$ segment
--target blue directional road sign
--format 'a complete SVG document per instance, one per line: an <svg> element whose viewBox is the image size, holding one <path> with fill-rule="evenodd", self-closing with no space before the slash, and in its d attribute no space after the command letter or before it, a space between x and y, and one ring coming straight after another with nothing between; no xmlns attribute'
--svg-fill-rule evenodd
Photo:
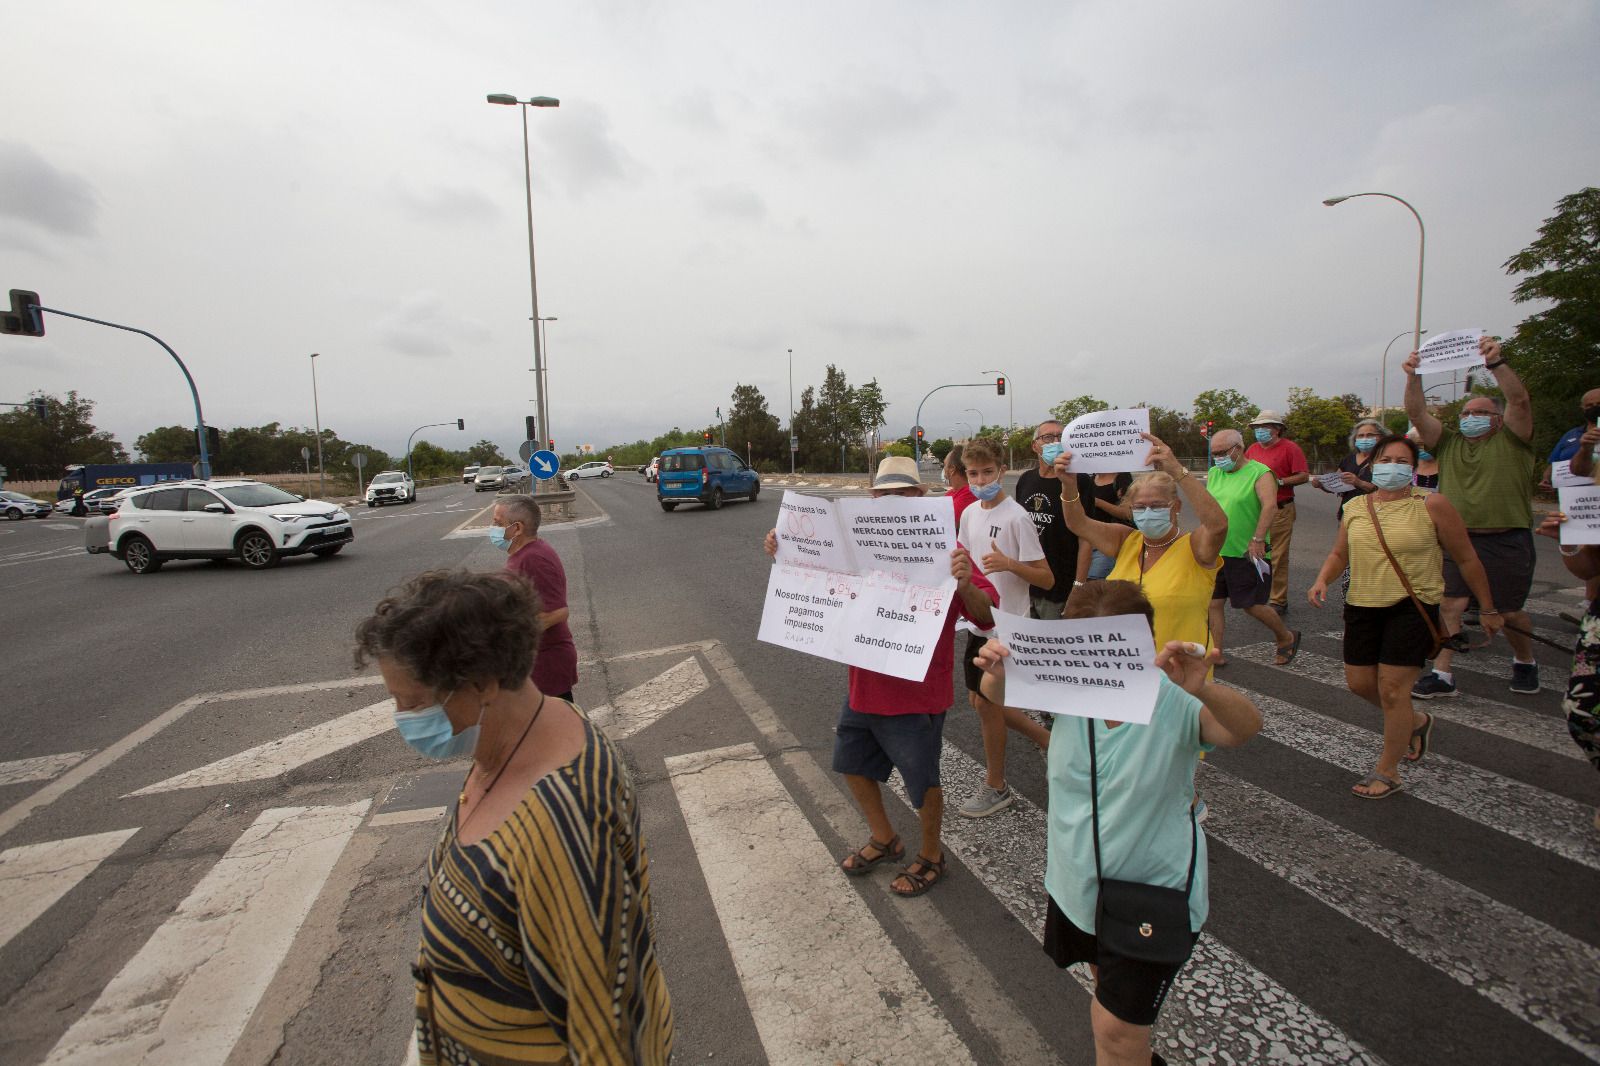
<svg viewBox="0 0 1600 1066"><path fill-rule="evenodd" d="M540 480L548 480L554 477L560 469L560 460L557 454L547 449L541 449L533 453L529 460L529 468L533 477Z"/></svg>

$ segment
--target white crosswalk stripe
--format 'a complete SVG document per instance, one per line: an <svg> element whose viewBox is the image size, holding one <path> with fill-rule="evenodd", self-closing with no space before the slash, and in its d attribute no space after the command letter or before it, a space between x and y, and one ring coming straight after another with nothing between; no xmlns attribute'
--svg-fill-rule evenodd
<svg viewBox="0 0 1600 1066"><path fill-rule="evenodd" d="M10 848L0 854L0 896L6 903L0 910L0 948L6 944L90 874L139 830L125 829L69 839L50 841Z"/></svg>
<svg viewBox="0 0 1600 1066"><path fill-rule="evenodd" d="M1508 680L1512 677L1512 663L1508 646L1498 643L1491 648L1453 656L1452 671L1461 671ZM1571 658L1548 650L1541 650L1538 664L1541 686L1552 691L1564 691L1571 671ZM1326 631L1322 635L1333 640L1343 640L1343 631ZM1301 660L1297 655L1295 667L1298 671Z"/></svg>
<svg viewBox="0 0 1600 1066"><path fill-rule="evenodd" d="M77 751L45 756L0 762L0 786L52 779L94 753L90 751Z"/></svg>

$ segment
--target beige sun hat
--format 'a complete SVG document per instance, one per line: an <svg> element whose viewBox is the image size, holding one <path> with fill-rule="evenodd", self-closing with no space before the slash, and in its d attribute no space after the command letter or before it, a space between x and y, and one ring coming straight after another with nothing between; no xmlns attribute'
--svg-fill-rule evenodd
<svg viewBox="0 0 1600 1066"><path fill-rule="evenodd" d="M871 485L872 489L888 489L910 487L923 487L916 461L909 457L897 456L890 456L882 459Z"/></svg>
<svg viewBox="0 0 1600 1066"><path fill-rule="evenodd" d="M1282 427L1286 426L1284 419L1278 412L1270 409L1264 409L1248 424L1252 427L1267 425L1276 425Z"/></svg>

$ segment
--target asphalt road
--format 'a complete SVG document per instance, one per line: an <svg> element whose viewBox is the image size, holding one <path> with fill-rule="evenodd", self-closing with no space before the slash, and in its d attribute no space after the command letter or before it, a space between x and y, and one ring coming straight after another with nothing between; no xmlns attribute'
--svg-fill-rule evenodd
<svg viewBox="0 0 1600 1066"><path fill-rule="evenodd" d="M401 1063L406 1049L418 874L460 770L423 763L383 730L382 690L351 670L350 631L389 587L426 567L500 565L485 538L460 528L489 499L453 486L427 490L413 507L356 511L357 542L334 560L290 559L268 573L195 561L136 578L110 558L85 556L76 522L0 523L6 711L0 718L0 887L13 902L0 927L0 1041L6 1061ZM1013 740L1008 775L1023 802L979 823L949 817L950 878L923 900L893 899L887 872L847 883L830 864L866 835L827 765L844 668L755 641L768 564L759 548L782 488L770 483L759 502L661 512L642 477L622 473L582 483L603 518L546 532L566 564L583 673L577 696L622 740L645 810L660 945L678 1020L678 1062L1092 1062L1085 994L1038 951L1044 760ZM1166 1011L1160 1037L1170 1062L1563 1063L1600 1059L1599 835L1589 823L1600 789L1564 737L1557 692L1510 697L1500 657L1478 656L1456 676L1466 696L1442 707L1434 754L1407 776L1408 792L1386 803L1359 803L1347 791L1377 750L1377 715L1338 684L1338 614L1294 605L1289 622L1307 633L1301 663L1273 669L1264 629L1233 615L1227 681L1261 696L1269 728L1246 748L1209 757L1199 787L1211 807L1212 914L1201 949ZM1290 589L1298 605L1334 530L1330 502L1303 489ZM953 805L974 783L982 757L975 717L959 702L946 727L946 785ZM1541 543L1540 627L1556 635L1570 580ZM253 861L255 840L311 827L267 864ZM896 801L891 815L909 839L914 816ZM1568 662L1542 649L1551 682Z"/></svg>

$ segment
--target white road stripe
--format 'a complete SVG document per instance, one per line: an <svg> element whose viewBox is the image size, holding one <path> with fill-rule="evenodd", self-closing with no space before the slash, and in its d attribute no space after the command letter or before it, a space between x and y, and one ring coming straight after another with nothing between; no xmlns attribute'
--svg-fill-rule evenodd
<svg viewBox="0 0 1600 1066"><path fill-rule="evenodd" d="M1452 698L1414 701L1414 709L1432 714L1439 720L1461 725L1564 757L1582 759L1584 754L1572 743L1563 719L1524 708L1514 707L1463 692ZM1344 663L1303 649L1290 669L1297 675L1347 692ZM1228 654L1241 660L1267 665L1272 663L1275 650L1271 642L1229 649ZM1378 708L1371 707L1373 732L1381 731L1381 713Z"/></svg>
<svg viewBox="0 0 1600 1066"><path fill-rule="evenodd" d="M1302 1002L1297 996L1208 934L1203 934L1188 963L1180 973L1153 1032L1153 1046L1170 1061L1247 1066L1262 1062L1381 1065L1382 1060ZM980 820L946 816L942 840L1036 939L1042 941L1047 894L1044 888L1046 813L1018 793L1013 808ZM951 812L984 781L984 767L947 741L941 759L941 776L947 812ZM1022 743L1012 757L1032 758L1031 744ZM1074 967L1072 974L1087 991L1091 988L1087 976Z"/></svg>
<svg viewBox="0 0 1600 1066"><path fill-rule="evenodd" d="M0 910L0 948L7 943L92 872L139 830L132 828L85 836L14 847L0 853L0 896L6 903Z"/></svg>
<svg viewBox="0 0 1600 1066"><path fill-rule="evenodd" d="M1468 654L1457 654L1452 660L1452 671L1463 670L1469 673L1506 679L1511 679L1511 660L1508 646L1498 645L1491 649L1484 649ZM1566 689L1571 667L1570 657L1562 663L1554 665L1541 661L1539 665L1539 673L1542 686L1560 692ZM1343 640L1343 631L1329 631L1321 635L1337 640ZM1552 651L1540 652L1547 658L1562 658Z"/></svg>
<svg viewBox="0 0 1600 1066"><path fill-rule="evenodd" d="M1600 983L1600 950L1286 801L1205 764L1200 787L1214 813L1206 826L1207 834L1447 976L1590 1058L1600 1058L1600 1007L1594 1003L1594 990Z"/></svg>
<svg viewBox="0 0 1600 1066"><path fill-rule="evenodd" d="M43 780L49 780L91 755L93 751L78 751L11 761L0 763L0 786Z"/></svg>
<svg viewBox="0 0 1600 1066"><path fill-rule="evenodd" d="M376 814L367 823L369 827L378 828L387 826L429 821L442 817L447 813L448 808L441 806L401 810Z"/></svg>
<svg viewBox="0 0 1600 1066"><path fill-rule="evenodd" d="M1582 590L1578 589L1579 594L1568 598L1551 598L1529 597L1525 600L1524 610L1538 614L1556 617L1563 613L1580 617L1586 613L1588 604L1581 594Z"/></svg>
<svg viewBox="0 0 1600 1066"><path fill-rule="evenodd" d="M224 1063L371 801L340 807L281 808L265 811L226 853L127 965L111 980L93 1006L63 1036L46 1060L46 1066L140 1063L147 1066Z"/></svg>
<svg viewBox="0 0 1600 1066"><path fill-rule="evenodd" d="M768 1062L778 1066L850 1061L897 1064L973 1062L971 1055L860 896L837 869L834 861L755 745L747 744L665 760Z"/></svg>
<svg viewBox="0 0 1600 1066"><path fill-rule="evenodd" d="M608 733L613 741L620 741L646 728L667 713L706 691L710 684L696 658L690 657L654 678L624 693L611 704L603 705L591 712L590 718Z"/></svg>
<svg viewBox="0 0 1600 1066"><path fill-rule="evenodd" d="M248 750L128 793L124 798L184 789L273 778L315 760L371 738L393 728L393 703L388 699L348 713L335 719L262 744Z"/></svg>

